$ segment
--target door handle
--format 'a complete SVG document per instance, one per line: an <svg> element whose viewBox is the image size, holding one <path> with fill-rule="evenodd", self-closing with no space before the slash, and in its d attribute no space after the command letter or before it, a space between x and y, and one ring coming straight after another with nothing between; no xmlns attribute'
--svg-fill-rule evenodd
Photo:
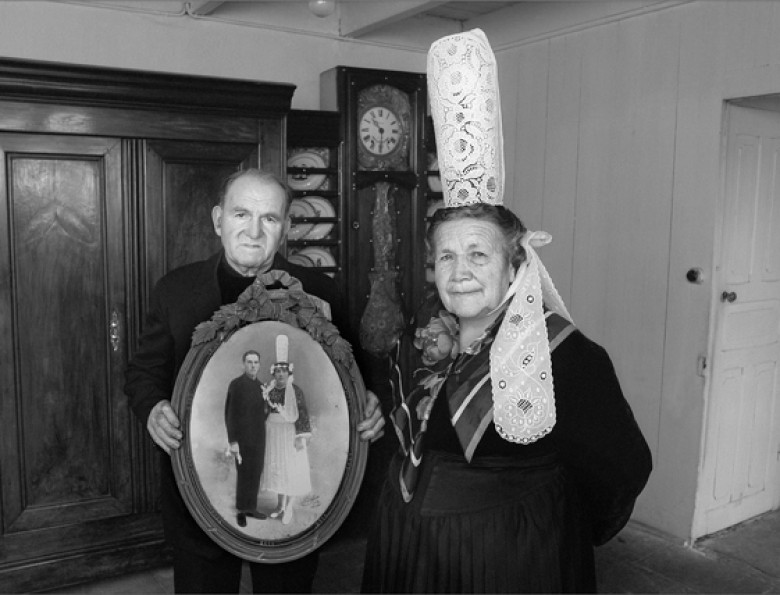
<svg viewBox="0 0 780 595"><path fill-rule="evenodd" d="M115 353L119 350L119 346L121 338L119 317L118 313L115 308L112 312L109 327L109 337L112 349Z"/></svg>
<svg viewBox="0 0 780 595"><path fill-rule="evenodd" d="M721 301L723 302L727 302L732 303L737 299L737 295L735 292L731 292L723 291L721 295Z"/></svg>

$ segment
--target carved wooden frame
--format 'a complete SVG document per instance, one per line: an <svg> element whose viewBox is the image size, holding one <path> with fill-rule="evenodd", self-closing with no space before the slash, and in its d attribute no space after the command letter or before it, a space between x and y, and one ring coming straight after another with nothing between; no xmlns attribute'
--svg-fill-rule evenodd
<svg viewBox="0 0 780 595"><path fill-rule="evenodd" d="M211 319L195 328L191 347L177 380L173 397L173 406L180 419L185 436L182 445L172 456L174 473L185 503L200 527L222 548L244 559L255 562L279 563L297 559L317 549L332 536L347 516L355 500L364 474L368 449L367 443L360 440L356 427L363 416L365 387L352 355L351 348L325 316L323 302L303 292L300 283L286 273L274 271L260 277L232 304L222 307ZM302 388L312 412L312 437L309 448L312 493L296 504L294 521L284 526L281 517L264 519L248 517L244 527L237 525L236 509L229 506L236 475L234 459L227 453L224 407L229 381L243 373L241 361L248 344L262 353L259 377L269 375L269 364L275 363L274 341L277 334L287 334L290 339L290 360L295 366L296 384ZM266 286L279 282L288 288L267 290Z"/></svg>

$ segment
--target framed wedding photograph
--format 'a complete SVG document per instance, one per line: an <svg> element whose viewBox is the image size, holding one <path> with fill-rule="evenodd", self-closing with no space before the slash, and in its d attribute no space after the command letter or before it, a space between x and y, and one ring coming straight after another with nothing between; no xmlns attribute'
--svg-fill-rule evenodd
<svg viewBox="0 0 780 595"><path fill-rule="evenodd" d="M367 444L360 440L356 427L362 418L366 391L349 346L323 314L317 303L301 291L268 291L257 281L233 304L223 307L210 321L199 326L174 388L173 406L180 419L184 435L182 447L173 453L173 468L184 501L201 528L225 550L252 562L281 563L302 557L321 546L335 533L350 511L362 482L367 456Z"/></svg>

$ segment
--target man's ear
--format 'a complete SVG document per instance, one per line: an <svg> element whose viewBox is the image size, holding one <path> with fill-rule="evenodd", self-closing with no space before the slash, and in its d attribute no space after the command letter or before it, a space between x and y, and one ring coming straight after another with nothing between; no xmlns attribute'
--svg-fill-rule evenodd
<svg viewBox="0 0 780 595"><path fill-rule="evenodd" d="M212 210L211 214L215 232L217 235L221 237L221 221L223 213L223 208L219 205L215 205Z"/></svg>
<svg viewBox="0 0 780 595"><path fill-rule="evenodd" d="M284 227L283 231L282 238L286 238L291 228L291 217L289 213L288 213L285 218Z"/></svg>

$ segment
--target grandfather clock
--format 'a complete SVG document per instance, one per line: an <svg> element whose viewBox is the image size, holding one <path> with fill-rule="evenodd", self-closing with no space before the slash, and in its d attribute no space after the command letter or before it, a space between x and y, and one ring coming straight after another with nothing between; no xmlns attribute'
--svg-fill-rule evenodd
<svg viewBox="0 0 780 595"><path fill-rule="evenodd" d="M368 341L369 351L380 357L387 340L381 334L393 329L378 328L375 337L367 337L366 310L372 296L376 294L382 271L390 271L389 282L397 285L398 305L406 318L421 302L425 276L424 243L426 204L428 190L427 169L430 160L426 150L426 133L427 91L425 74L387 70L358 68L339 66L321 74L321 108L340 111L345 151L342 176L346 209L347 235L346 289L353 337L361 335L361 343ZM384 315L386 308L379 308L375 314ZM377 317L369 312L369 319L374 322ZM392 326L392 320L382 321Z"/></svg>
<svg viewBox="0 0 780 595"><path fill-rule="evenodd" d="M432 196L428 186L428 166L431 160L426 147L432 143L431 128L426 126L427 100L426 75L418 73L338 66L321 74L321 107L341 113L341 137L345 143L341 176L344 201L346 259L344 269L344 288L347 299L351 337L358 337L363 348L359 356L359 364L369 384L378 394L386 414L392 408L392 400L387 382L387 348L411 313L416 310L424 295L425 275L425 256L424 241L426 212ZM352 514L345 524L346 531L365 531L385 475L389 458L398 449L393 432L387 431L384 439L371 448L365 480Z"/></svg>

